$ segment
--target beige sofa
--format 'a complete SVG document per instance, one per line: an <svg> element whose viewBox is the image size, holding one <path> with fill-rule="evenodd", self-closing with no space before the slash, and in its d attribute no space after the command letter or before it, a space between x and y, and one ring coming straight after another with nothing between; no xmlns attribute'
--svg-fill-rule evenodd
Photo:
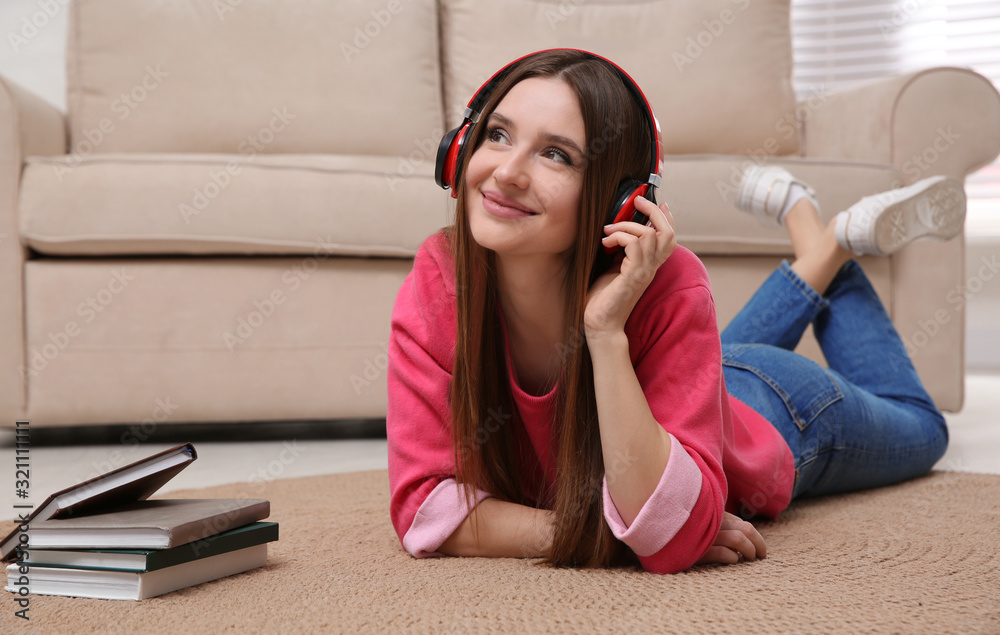
<svg viewBox="0 0 1000 635"><path fill-rule="evenodd" d="M830 216L860 197L937 173L962 177L993 159L1000 149L1000 97L983 77L962 69L932 69L834 95L815 93L798 102L793 91L788 0L602 3L511 0L378 0L369 3L254 0L204 2L76 0L69 13L67 114L3 80L0 88L0 424L24 417L39 426L106 423L322 420L384 417L386 348L392 302L421 240L450 221L450 198L433 184L433 159L439 139L486 76L524 52L555 46L586 48L620 62L644 88L662 124L667 160L661 194L675 215L680 241L702 256L709 269L723 325L790 248L781 230L764 229L732 206L739 170L754 160L783 164L815 186L824 213ZM940 408L956 411L962 404L964 303L952 301L964 283L963 240L912 246L889 259L863 261ZM814 341L805 341L802 352L818 356Z"/></svg>

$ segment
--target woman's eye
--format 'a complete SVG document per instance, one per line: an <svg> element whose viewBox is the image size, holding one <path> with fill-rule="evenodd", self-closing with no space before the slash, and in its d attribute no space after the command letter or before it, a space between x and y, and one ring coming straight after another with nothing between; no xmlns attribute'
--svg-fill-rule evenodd
<svg viewBox="0 0 1000 635"><path fill-rule="evenodd" d="M571 166L574 164L568 154L563 151L556 148L549 148L544 153L546 157L564 164Z"/></svg>
<svg viewBox="0 0 1000 635"><path fill-rule="evenodd" d="M489 141L496 143L507 143L507 138L506 133L503 129L496 127L492 127L487 130L487 137Z"/></svg>

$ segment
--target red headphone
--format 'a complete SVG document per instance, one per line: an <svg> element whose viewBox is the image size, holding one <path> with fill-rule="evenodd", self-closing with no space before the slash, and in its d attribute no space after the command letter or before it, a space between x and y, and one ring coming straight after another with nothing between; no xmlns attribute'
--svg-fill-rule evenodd
<svg viewBox="0 0 1000 635"><path fill-rule="evenodd" d="M458 196L454 188L460 177L461 166L468 141L485 105L496 86L504 78L522 61L544 52L563 50L580 52L588 58L603 61L616 73L633 96L643 112L650 130L650 138L654 140L651 153L649 175L646 183L635 179L625 179L619 184L614 203L607 217L607 224L629 220L643 224L648 223L648 217L635 209L635 199L641 196L655 203L655 189L661 185L661 140L660 127L646 98L638 86L624 70L609 60L595 54L577 49L546 49L519 58L496 72L473 96L465 110L462 125L446 133L439 146L435 169L435 181L444 189L452 188L452 197Z"/></svg>

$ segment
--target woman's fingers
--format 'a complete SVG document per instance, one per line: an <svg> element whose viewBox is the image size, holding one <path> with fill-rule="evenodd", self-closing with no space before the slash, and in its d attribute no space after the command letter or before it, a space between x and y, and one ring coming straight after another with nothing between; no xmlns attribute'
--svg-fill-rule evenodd
<svg viewBox="0 0 1000 635"><path fill-rule="evenodd" d="M634 253L634 249L629 249L630 246L640 244L645 240L651 239L655 234L653 229L633 222L622 222L606 226L605 231L608 235L602 239L602 243L607 247L612 248L616 246L624 248L627 253L633 253L634 257L640 256Z"/></svg>
<svg viewBox="0 0 1000 635"><path fill-rule="evenodd" d="M736 564L739 560L738 554L734 551L725 547L716 546L712 546L700 560L695 564Z"/></svg>
<svg viewBox="0 0 1000 635"><path fill-rule="evenodd" d="M742 540L734 536L733 538L743 545L744 549L739 549L744 556L751 560L751 556L745 550L748 544L753 551L755 557L763 558L766 557L766 545L763 538L754 526L749 522L729 513L725 513L721 530L736 531L742 535Z"/></svg>
<svg viewBox="0 0 1000 635"><path fill-rule="evenodd" d="M673 219L665 202L658 206L645 198L636 198L636 209L649 217L651 226L654 230L657 241L657 252L664 262L676 246L676 237L673 225Z"/></svg>
<svg viewBox="0 0 1000 635"><path fill-rule="evenodd" d="M636 210L649 217L651 225L659 231L673 227L673 220L666 203L662 203L658 206L654 203L642 197L636 197L635 202Z"/></svg>
<svg viewBox="0 0 1000 635"><path fill-rule="evenodd" d="M698 563L711 563L732 564L738 562L741 557L747 560L752 560L766 557L766 545L761 535L752 524L726 512L718 535L712 546Z"/></svg>
<svg viewBox="0 0 1000 635"><path fill-rule="evenodd" d="M699 563L711 563L734 564L738 562L741 556L746 560L755 560L757 553L752 541L739 530L722 530L712 547L708 550Z"/></svg>
<svg viewBox="0 0 1000 635"><path fill-rule="evenodd" d="M607 236L602 239L603 244L608 247L619 246L627 248L630 244L647 242L651 253L659 263L665 261L676 245L676 239L673 228L673 220L665 203L658 206L642 197L635 199L636 209L649 217L650 225L641 225L635 222L627 221L615 223L605 226L604 230Z"/></svg>
<svg viewBox="0 0 1000 635"><path fill-rule="evenodd" d="M740 529L721 530L719 537L715 544L726 547L741 555L748 560L754 560L757 556L757 552L756 547L747 535Z"/></svg>
<svg viewBox="0 0 1000 635"><path fill-rule="evenodd" d="M757 557L760 558L766 558L767 554L767 549L764 539L754 526L750 522L743 521L746 527L743 532L754 545Z"/></svg>

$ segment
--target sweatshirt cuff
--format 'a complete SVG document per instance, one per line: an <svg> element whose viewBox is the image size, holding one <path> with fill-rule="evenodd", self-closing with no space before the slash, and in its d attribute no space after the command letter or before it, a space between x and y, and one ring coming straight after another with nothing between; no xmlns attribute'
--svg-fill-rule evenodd
<svg viewBox="0 0 1000 635"><path fill-rule="evenodd" d="M419 558L441 556L445 555L436 551L454 532L468 515L469 509L466 503L465 488L457 483L454 478L448 478L439 483L431 492L418 509L413 521L402 542L404 549L413 556ZM490 495L486 492L478 489L474 491L473 508Z"/></svg>
<svg viewBox="0 0 1000 635"><path fill-rule="evenodd" d="M676 438L670 434L671 442L669 459L657 487L642 508L630 527L625 524L611 498L605 476L603 486L604 515L614 535L631 548L636 555L643 557L657 553L673 538L686 522L699 497L702 485L702 473L695 462Z"/></svg>

